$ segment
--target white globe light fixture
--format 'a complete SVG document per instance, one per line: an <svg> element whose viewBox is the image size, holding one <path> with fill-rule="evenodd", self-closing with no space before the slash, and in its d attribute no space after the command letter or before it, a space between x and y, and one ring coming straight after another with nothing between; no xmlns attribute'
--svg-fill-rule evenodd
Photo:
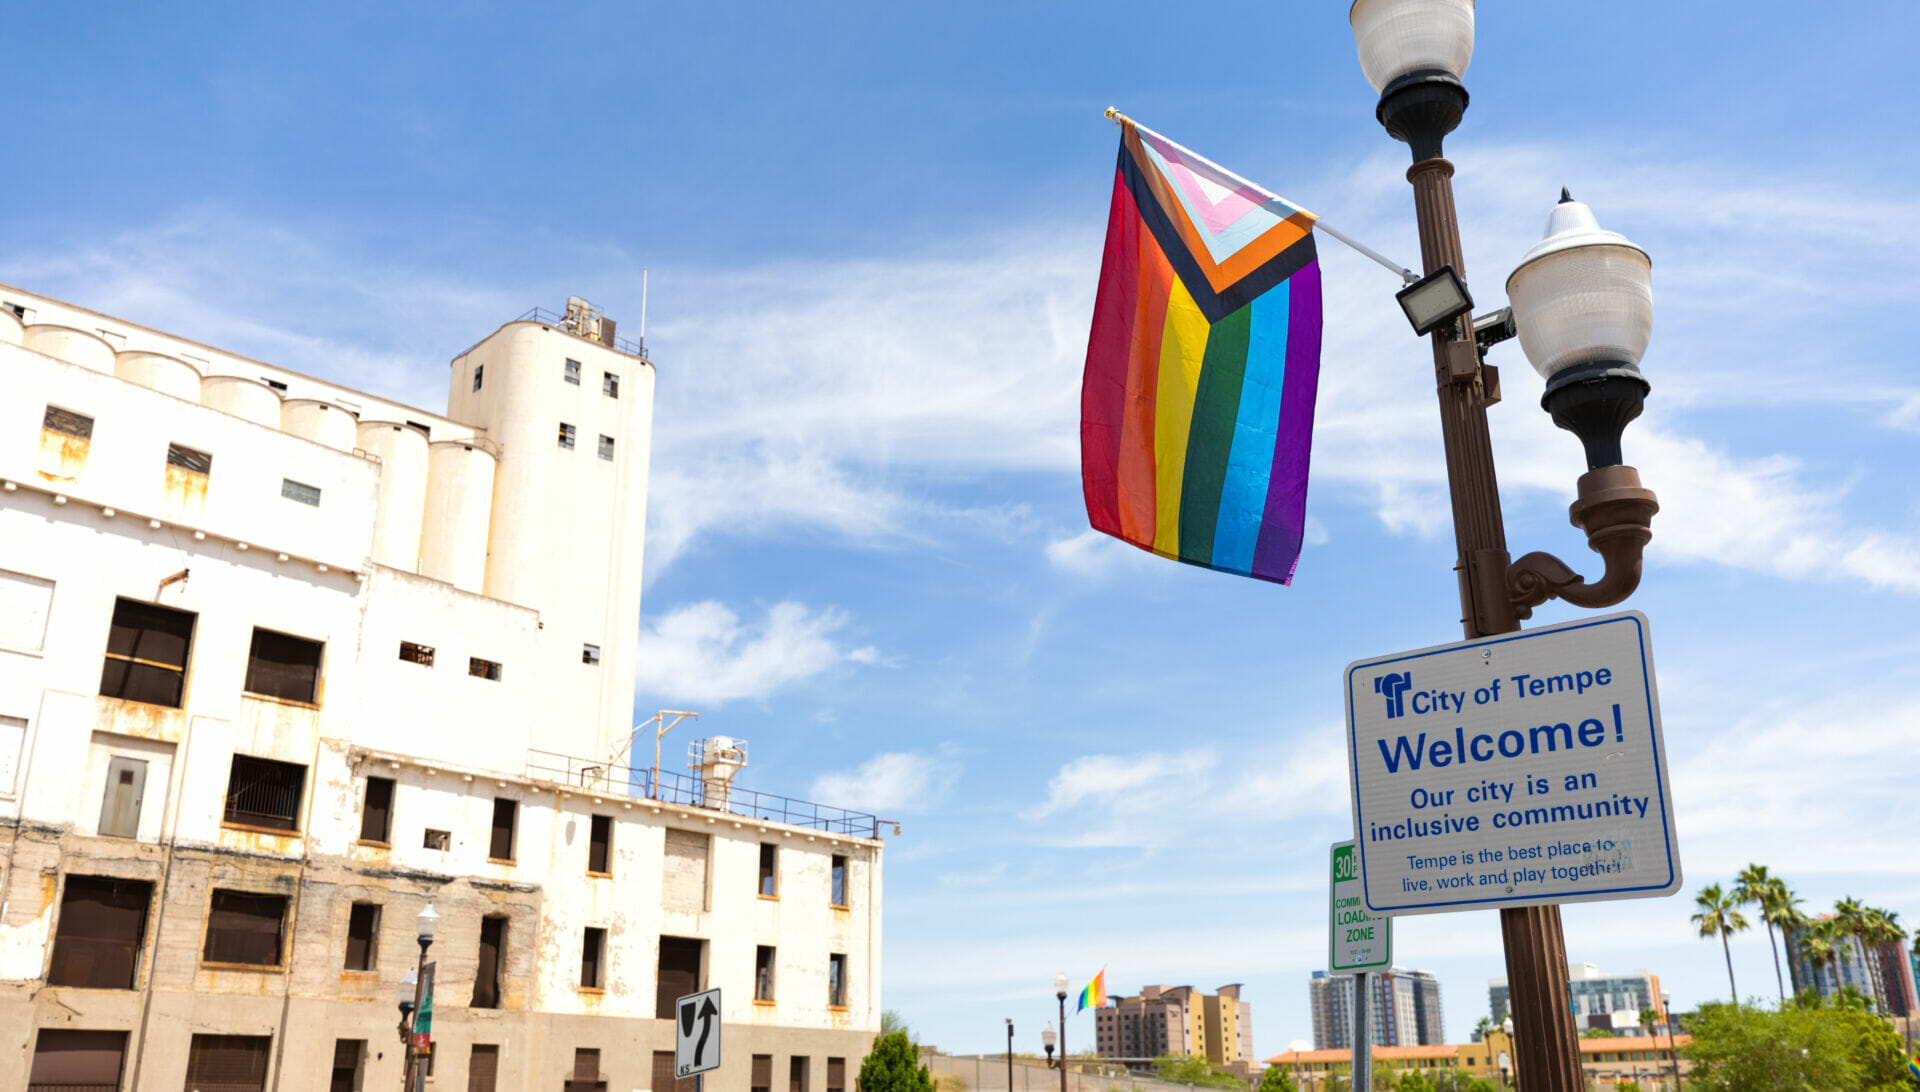
<svg viewBox="0 0 1920 1092"><path fill-rule="evenodd" d="M1439 155L1440 138L1457 126L1469 99L1461 81L1471 60L1474 40L1474 0L1355 0L1348 14L1363 72L1381 98L1375 114L1391 135L1412 145L1416 161Z"/></svg>
<svg viewBox="0 0 1920 1092"><path fill-rule="evenodd" d="M439 918L430 901L416 918L417 938L423 949L431 944L436 935Z"/></svg>
<svg viewBox="0 0 1920 1092"><path fill-rule="evenodd" d="M1621 464L1620 434L1640 412L1649 386L1637 367L1650 339L1652 323L1651 262L1644 250L1618 233L1602 229L1590 208L1562 190L1562 199L1549 214L1544 238L1523 256L1506 285L1522 349L1535 369L1548 381L1542 404L1559 426L1575 433L1585 446L1590 469Z"/></svg>

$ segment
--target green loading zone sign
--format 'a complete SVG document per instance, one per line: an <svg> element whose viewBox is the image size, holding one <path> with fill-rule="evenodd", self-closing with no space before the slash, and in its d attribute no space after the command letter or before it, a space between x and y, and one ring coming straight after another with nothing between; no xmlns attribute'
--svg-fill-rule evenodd
<svg viewBox="0 0 1920 1092"><path fill-rule="evenodd" d="M1391 963L1391 918L1368 914L1363 899L1358 855L1353 841L1333 844L1331 850L1330 893L1329 974L1340 974L1387 969Z"/></svg>

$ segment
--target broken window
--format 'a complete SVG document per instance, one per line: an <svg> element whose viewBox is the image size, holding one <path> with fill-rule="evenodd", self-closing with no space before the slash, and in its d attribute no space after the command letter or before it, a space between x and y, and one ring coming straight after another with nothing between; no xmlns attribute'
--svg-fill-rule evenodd
<svg viewBox="0 0 1920 1092"><path fill-rule="evenodd" d="M502 664L476 657L469 657L469 675L475 677L497 682L501 678Z"/></svg>
<svg viewBox="0 0 1920 1092"><path fill-rule="evenodd" d="M846 1007L847 979L846 981L847 956L842 953L834 953L830 955L828 972L828 1005L834 1007Z"/></svg>
<svg viewBox="0 0 1920 1092"><path fill-rule="evenodd" d="M392 809L395 787L394 779L369 776L366 780L366 794L363 806L362 820L359 838L364 841L386 844L390 842Z"/></svg>
<svg viewBox="0 0 1920 1092"><path fill-rule="evenodd" d="M609 372L603 372L603 394L608 397L619 398L619 375Z"/></svg>
<svg viewBox="0 0 1920 1092"><path fill-rule="evenodd" d="M583 644L582 663L589 665L598 665L600 661L600 646L592 644Z"/></svg>
<svg viewBox="0 0 1920 1092"><path fill-rule="evenodd" d="M777 847L769 843L761 843L759 849L758 894L763 897L777 897Z"/></svg>
<svg viewBox="0 0 1920 1092"><path fill-rule="evenodd" d="M474 989L470 1008L499 1008L501 999L504 961L508 930L508 919L503 916L490 916L482 918Z"/></svg>
<svg viewBox="0 0 1920 1092"><path fill-rule="evenodd" d="M48 973L48 985L85 988L130 990L136 987L145 922L152 895L151 883L100 876L69 875L66 880Z"/></svg>
<svg viewBox="0 0 1920 1092"><path fill-rule="evenodd" d="M54 406L48 404L43 417L43 429L85 440L90 440L94 424L92 417Z"/></svg>
<svg viewBox="0 0 1920 1092"><path fill-rule="evenodd" d="M602 434L598 441L598 458L608 461L612 461L614 457L614 447L615 443L612 437Z"/></svg>
<svg viewBox="0 0 1920 1092"><path fill-rule="evenodd" d="M576 431L574 424L560 423L558 427L558 446L565 449L573 449L575 445Z"/></svg>
<svg viewBox="0 0 1920 1092"><path fill-rule="evenodd" d="M451 839L450 832L428 828L424 831L423 848L444 851L449 850Z"/></svg>
<svg viewBox="0 0 1920 1092"><path fill-rule="evenodd" d="M378 933L381 909L377 903L356 903L351 906L348 924L344 967L348 970L369 971L376 969L377 961Z"/></svg>
<svg viewBox="0 0 1920 1092"><path fill-rule="evenodd" d="M592 815L590 819L590 830L588 872L598 874L609 874L611 861L612 817L603 815Z"/></svg>
<svg viewBox="0 0 1920 1092"><path fill-rule="evenodd" d="M847 870L848 858L843 855L832 855L830 877L830 905L837 907L845 907L849 905L847 898Z"/></svg>
<svg viewBox="0 0 1920 1092"><path fill-rule="evenodd" d="M588 927L584 929L580 980L579 985L584 989L604 989L605 953L607 930L600 927Z"/></svg>
<svg viewBox="0 0 1920 1092"><path fill-rule="evenodd" d="M203 955L204 962L276 967L282 963L282 941L288 898L283 895L216 889L211 896Z"/></svg>
<svg viewBox="0 0 1920 1092"><path fill-rule="evenodd" d="M306 770L306 766L236 753L232 761L223 822L284 831L297 831L300 806Z"/></svg>
<svg viewBox="0 0 1920 1092"><path fill-rule="evenodd" d="M754 1000L758 1002L774 1002L775 947L761 945L756 947Z"/></svg>
<svg viewBox="0 0 1920 1092"><path fill-rule="evenodd" d="M283 498L292 500L316 508L320 506L322 492L321 488L289 479L283 479L281 494Z"/></svg>
<svg viewBox="0 0 1920 1092"><path fill-rule="evenodd" d="M336 1039L329 1092L360 1092L361 1070L367 1041L359 1039Z"/></svg>
<svg viewBox="0 0 1920 1092"><path fill-rule="evenodd" d="M102 696L179 708L182 703L184 683L196 616L191 613L124 598L116 600L108 637L100 689Z"/></svg>
<svg viewBox="0 0 1920 1092"><path fill-rule="evenodd" d="M582 368L581 362L571 359L565 359L564 376L565 382L575 385L580 385Z"/></svg>
<svg viewBox="0 0 1920 1092"><path fill-rule="evenodd" d="M29 1092L106 1092L120 1088L128 1035L126 1031L41 1028L34 1039L34 1051L27 1079Z"/></svg>
<svg viewBox="0 0 1920 1092"><path fill-rule="evenodd" d="M191 1039L188 1057L185 1087L202 1092L264 1092L271 1044L270 1036L251 1036L194 1034Z"/></svg>
<svg viewBox="0 0 1920 1092"><path fill-rule="evenodd" d="M401 640L399 650L399 658L404 661L430 667L434 664L435 651L433 647Z"/></svg>
<svg viewBox="0 0 1920 1092"><path fill-rule="evenodd" d="M473 1044L471 1048L467 1085L467 1092L496 1092L497 1082L499 1048L497 1044Z"/></svg>
<svg viewBox="0 0 1920 1092"><path fill-rule="evenodd" d="M656 1019L672 1019L676 1017L675 1004L678 998L700 991L701 971L705 942L698 939L667 936L660 936L656 980Z"/></svg>
<svg viewBox="0 0 1920 1092"><path fill-rule="evenodd" d="M317 704L323 643L256 627L253 631L244 686L245 692L307 704Z"/></svg>
<svg viewBox="0 0 1920 1092"><path fill-rule="evenodd" d="M494 802L489 853L491 859L508 862L514 861L514 838L517 815L517 802L507 798L495 798Z"/></svg>
<svg viewBox="0 0 1920 1092"><path fill-rule="evenodd" d="M169 444L166 462L169 466L203 476L210 475L211 456L209 453L177 444Z"/></svg>

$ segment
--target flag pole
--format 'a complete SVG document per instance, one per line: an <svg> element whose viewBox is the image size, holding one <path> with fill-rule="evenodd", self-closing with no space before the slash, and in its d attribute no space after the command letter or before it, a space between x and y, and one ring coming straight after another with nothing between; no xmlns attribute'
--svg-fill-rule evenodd
<svg viewBox="0 0 1920 1092"><path fill-rule="evenodd" d="M1196 153L1161 133L1139 123L1113 107L1105 109L1105 116L1117 124L1129 123L1192 158L1206 164L1224 176L1269 198L1300 208L1298 204L1288 200ZM1408 284L1419 277L1409 269L1392 261L1373 249L1347 235L1315 215L1314 227L1399 276Z"/></svg>

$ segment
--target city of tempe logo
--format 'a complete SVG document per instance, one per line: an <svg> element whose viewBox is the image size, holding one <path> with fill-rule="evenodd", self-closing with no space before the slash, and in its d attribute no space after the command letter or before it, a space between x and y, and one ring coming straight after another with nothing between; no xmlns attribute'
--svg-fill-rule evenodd
<svg viewBox="0 0 1920 1092"><path fill-rule="evenodd" d="M1386 715L1387 719L1396 719L1404 715L1405 709L1404 693L1412 687L1411 670L1395 673L1388 673L1374 678L1373 685L1375 692L1384 695Z"/></svg>

